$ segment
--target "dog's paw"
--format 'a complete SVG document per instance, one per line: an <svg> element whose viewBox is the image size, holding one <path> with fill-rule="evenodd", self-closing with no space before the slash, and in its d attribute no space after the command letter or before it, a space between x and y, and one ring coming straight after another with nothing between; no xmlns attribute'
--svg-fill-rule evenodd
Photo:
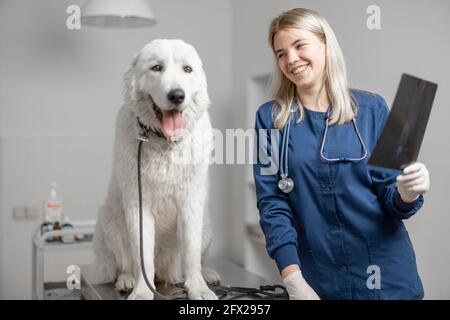
<svg viewBox="0 0 450 320"><path fill-rule="evenodd" d="M141 290L139 291L135 289L131 293L127 298L129 300L153 300L154 298L154 294L149 290L141 291Z"/></svg>
<svg viewBox="0 0 450 320"><path fill-rule="evenodd" d="M123 293L123 292L127 293L132 292L133 288L134 290L135 282L134 277L129 273L123 273L119 275L115 284L115 289L120 292Z"/></svg>
<svg viewBox="0 0 450 320"><path fill-rule="evenodd" d="M195 300L218 300L218 298L212 290L208 288L207 284L206 283L201 274L197 274L199 275L192 278L186 280L185 285L185 286L188 291L188 299Z"/></svg>
<svg viewBox="0 0 450 320"><path fill-rule="evenodd" d="M218 298L213 291L206 286L204 287L199 288L201 289L189 290L188 288L188 299L195 300L218 300Z"/></svg>
<svg viewBox="0 0 450 320"><path fill-rule="evenodd" d="M206 283L210 285L216 285L220 284L221 280L221 278L219 274L214 270L209 268L203 268L202 271L202 275Z"/></svg>

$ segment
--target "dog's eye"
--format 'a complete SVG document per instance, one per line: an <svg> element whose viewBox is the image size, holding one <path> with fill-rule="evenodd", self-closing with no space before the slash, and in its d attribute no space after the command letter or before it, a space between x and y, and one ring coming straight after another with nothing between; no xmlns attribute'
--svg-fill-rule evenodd
<svg viewBox="0 0 450 320"><path fill-rule="evenodd" d="M186 66L185 65L184 70L186 73L191 73L193 71L191 67L190 66Z"/></svg>
<svg viewBox="0 0 450 320"><path fill-rule="evenodd" d="M160 65L154 65L156 66L152 66L150 69L154 71L158 72L162 71L162 66Z"/></svg>

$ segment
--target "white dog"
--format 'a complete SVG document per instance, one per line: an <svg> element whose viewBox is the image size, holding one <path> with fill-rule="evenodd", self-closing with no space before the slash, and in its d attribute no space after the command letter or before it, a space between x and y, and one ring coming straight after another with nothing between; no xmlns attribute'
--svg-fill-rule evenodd
<svg viewBox="0 0 450 320"><path fill-rule="evenodd" d="M89 271L94 283L116 281L116 289L130 291L129 299L153 299L154 295L146 284L140 267L138 181L137 173L138 135L144 135L149 140L142 145L141 166L144 258L146 273L153 287L155 279L169 283L184 282L190 299L217 299L216 295L208 288L207 283L221 281L213 270L202 270L201 259L212 238L206 206L208 190L208 166L212 145L212 129L208 112L209 102L206 79L200 58L192 46L180 40L157 40L148 43L134 58L125 75L124 103L117 117L113 172L105 204L99 212L94 240L96 262ZM195 155L187 161L180 162L182 154Z"/></svg>

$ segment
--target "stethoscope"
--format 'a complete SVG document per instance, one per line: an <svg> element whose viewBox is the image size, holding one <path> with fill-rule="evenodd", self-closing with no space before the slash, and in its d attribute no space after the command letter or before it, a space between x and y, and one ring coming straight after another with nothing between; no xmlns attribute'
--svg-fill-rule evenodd
<svg viewBox="0 0 450 320"><path fill-rule="evenodd" d="M291 107L293 103L291 103L290 114L285 128L283 131L281 147L280 172L280 179L278 183L278 187L282 192L286 193L290 193L294 188L294 183L292 179L288 176L288 158L289 140L290 128L292 120L292 114L297 111ZM363 155L359 158L344 157L334 158L330 158L326 157L323 153L324 146L326 142L330 116L330 108L328 108L326 119L326 123L323 137L320 150L320 157L324 160L328 162L357 162L362 160L366 158L368 153L363 140L361 136L357 126L355 117L352 118L352 123L357 135L363 149Z"/></svg>

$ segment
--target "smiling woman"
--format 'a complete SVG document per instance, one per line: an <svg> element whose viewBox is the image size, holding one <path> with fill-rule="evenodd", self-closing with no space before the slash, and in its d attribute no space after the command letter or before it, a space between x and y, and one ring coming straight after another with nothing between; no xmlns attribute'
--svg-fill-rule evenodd
<svg viewBox="0 0 450 320"><path fill-rule="evenodd" d="M333 112L330 119L330 124L338 123L342 124L352 119L355 105L349 93L345 63L343 55L334 33L326 20L319 15L303 9L293 9L272 21L269 30L269 44L275 54L279 67L276 71L278 79L278 86L275 93L275 99L281 108L275 120L275 126L280 129L285 125L289 115L289 108L292 98L296 95L301 99L302 103L299 108L299 119L303 119L303 109L302 105L314 110L314 106L318 107L316 111L326 111L330 102L333 106Z"/></svg>
<svg viewBox="0 0 450 320"><path fill-rule="evenodd" d="M295 28L286 28L276 33L273 41L276 55L279 67L285 76L299 88L307 90L312 86L319 85L323 82L323 71L325 68L325 51L326 47L324 42L313 33L309 31ZM323 108L327 108L327 102L319 101ZM325 93L322 99L327 99Z"/></svg>
<svg viewBox="0 0 450 320"><path fill-rule="evenodd" d="M277 62L278 84L273 99L260 107L256 115L257 143L267 148L258 152L259 158L253 169L261 227L265 235L267 252L275 260L291 299L421 299L424 294L415 259L414 250L402 220L410 217L422 207L424 194L429 188L429 174L424 164L416 163L405 168L403 172L382 168L368 167L367 162L390 112L385 101L380 95L360 90L349 90L344 59L334 33L323 17L311 10L299 8L287 11L273 19L269 31L269 42ZM278 172L267 170L264 154L273 154L271 148L281 145L280 164ZM379 270L381 285L371 285L372 277L368 270ZM272 128L282 129L281 139L261 133Z"/></svg>

